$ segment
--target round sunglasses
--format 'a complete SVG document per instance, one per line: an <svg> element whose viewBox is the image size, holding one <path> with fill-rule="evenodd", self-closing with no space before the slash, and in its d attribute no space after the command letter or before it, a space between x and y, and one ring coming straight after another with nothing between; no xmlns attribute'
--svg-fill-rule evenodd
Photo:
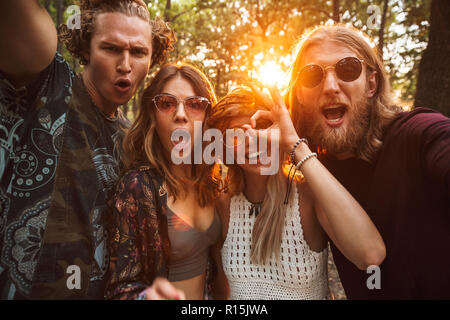
<svg viewBox="0 0 450 320"><path fill-rule="evenodd" d="M165 114L172 114L177 108L180 102L182 102L187 114L192 116L196 116L201 115L210 104L210 102L206 97L196 96L188 97L184 99L180 99L174 95L164 93L156 95L153 99L154 104L159 111Z"/></svg>
<svg viewBox="0 0 450 320"><path fill-rule="evenodd" d="M359 78L362 71L362 63L364 60L353 57L347 57L340 60L333 66L329 66L325 68L318 64L310 64L303 67L298 73L299 81L302 86L309 88L313 88L319 85L322 81L325 75L326 70L333 67L338 78L345 82L351 82Z"/></svg>

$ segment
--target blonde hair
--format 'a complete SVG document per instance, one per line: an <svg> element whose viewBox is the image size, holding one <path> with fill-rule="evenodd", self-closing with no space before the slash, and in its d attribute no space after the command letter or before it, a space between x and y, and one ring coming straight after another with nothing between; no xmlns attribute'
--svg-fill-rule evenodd
<svg viewBox="0 0 450 320"><path fill-rule="evenodd" d="M177 77L181 77L190 83L196 95L206 97L213 104L217 101L211 84L204 74L199 70L193 66L181 63L176 64L167 64L161 67L149 86L145 89L142 99L142 105L135 121L127 132L124 139L123 144L124 155L123 160L126 170L136 168L142 165L149 165L159 174L164 177L168 191L175 198L186 196L187 184L190 181L194 187L201 207L214 202L216 187L211 175L213 166L204 164L192 165L189 181L175 175L171 172L169 167L170 159L167 159L160 140L156 131L156 118L155 113L156 108L153 102L153 98L162 91L166 83L171 79ZM211 107L209 105L206 111L205 121L207 116L210 112Z"/></svg>
<svg viewBox="0 0 450 320"><path fill-rule="evenodd" d="M283 204L285 194L287 187L287 179L282 170L279 170L277 174L269 177L266 192L260 212L256 218L252 233L251 258L252 263L259 264L264 264L273 254L277 260L280 254L280 249L282 237L284 230L284 223L286 211L286 205ZM207 121L209 127L218 129L223 132L227 129L230 129L230 124L233 119L239 117L250 117L258 110L268 110L261 101L257 101L253 93L250 89L242 87L236 89L221 99L213 108L210 116ZM243 180L243 176L242 169L236 165L230 165L228 172L230 185L228 189L231 195L237 194Z"/></svg>
<svg viewBox="0 0 450 320"><path fill-rule="evenodd" d="M83 52L90 49L90 44L95 28L96 18L103 13L113 13L115 12L124 14L128 16L136 16L148 22L152 30L152 46L151 67L164 61L169 51L173 50L173 46L176 41L176 37L173 31L167 23L158 18L154 20L150 19L148 10L135 2L128 0L107 0L101 1L93 5L89 0L81 0L80 6L81 14L81 28L69 29L64 23L58 27L59 39L66 47L73 57L79 60L80 64L85 65L89 63L83 55Z"/></svg>
<svg viewBox="0 0 450 320"><path fill-rule="evenodd" d="M298 133L303 136L300 111L302 107L297 98L296 92L297 84L297 76L302 63L302 59L309 47L313 45L319 45L326 41L334 41L338 42L354 51L366 64L368 69L376 72L377 89L373 97L368 101L369 105L369 127L360 143L355 150L356 156L367 161L371 162L382 145L382 141L385 129L402 109L393 104L391 90L388 76L386 72L382 61L377 51L376 46L372 46L369 36L358 30L352 27L339 24L338 25L318 26L311 31L304 34L300 39L295 47L294 52L295 60L290 69L290 80L287 93L285 96L285 102L289 109L293 120L294 125Z"/></svg>

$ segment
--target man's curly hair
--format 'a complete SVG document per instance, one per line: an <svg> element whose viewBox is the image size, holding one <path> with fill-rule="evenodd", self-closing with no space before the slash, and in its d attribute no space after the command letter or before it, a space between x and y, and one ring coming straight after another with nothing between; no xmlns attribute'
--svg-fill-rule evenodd
<svg viewBox="0 0 450 320"><path fill-rule="evenodd" d="M111 0L97 1L94 5L88 0L80 0L81 20L81 29L70 29L64 24L60 25L58 29L59 37L60 41L64 44L69 52L83 65L87 65L88 62L83 55L83 51L89 50L92 35L94 31L96 18L99 14L116 12L124 14L128 16L136 16L146 21L151 25L152 33L152 55L151 67L157 64L161 64L166 58L169 51L173 50L173 46L176 41L176 37L174 31L170 28L168 24L159 18L151 19L147 9L133 1L129 0Z"/></svg>

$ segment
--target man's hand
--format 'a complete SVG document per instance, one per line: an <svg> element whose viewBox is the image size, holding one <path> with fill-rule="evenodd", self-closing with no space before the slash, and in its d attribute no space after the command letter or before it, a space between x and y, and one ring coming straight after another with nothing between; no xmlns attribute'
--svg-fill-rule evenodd
<svg viewBox="0 0 450 320"><path fill-rule="evenodd" d="M148 300L186 300L184 292L180 290L175 288L167 279L158 277L156 278L151 286L145 290L145 299Z"/></svg>

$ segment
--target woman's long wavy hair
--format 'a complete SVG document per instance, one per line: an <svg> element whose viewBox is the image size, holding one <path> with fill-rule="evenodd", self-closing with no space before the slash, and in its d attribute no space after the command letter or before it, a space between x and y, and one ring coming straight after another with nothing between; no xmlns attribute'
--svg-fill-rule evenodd
<svg viewBox="0 0 450 320"><path fill-rule="evenodd" d="M328 26L318 26L311 31L304 34L300 39L294 49L295 60L290 69L290 80L287 92L285 96L285 102L289 109L296 129L300 136L305 136L305 132L302 132L301 111L302 106L298 100L296 95L297 87L297 76L302 66L302 59L308 48L314 45L319 45L326 41L334 41L338 42L354 51L360 58L364 60L369 70L376 71L377 90L374 96L368 100L368 104L370 117L368 129L356 150L356 156L367 161L371 162L381 147L385 129L402 109L393 104L391 90L389 80L382 61L376 49L376 46L371 47L370 42L370 37L362 32L352 27L341 25L332 25Z"/></svg>
<svg viewBox="0 0 450 320"><path fill-rule="evenodd" d="M183 198L186 194L188 184L194 186L198 199L199 204L203 207L212 203L215 196L216 187L211 176L212 166L204 164L192 164L189 180L176 176L171 172L169 164L171 159L167 157L156 130L156 114L157 110L154 104L153 99L157 94L161 93L166 83L170 80L176 77L180 77L189 82L192 86L196 95L205 97L209 99L210 104L206 110L205 120L203 122L203 130L205 130L205 121L211 110L211 104L216 104L216 99L212 85L204 74L199 70L193 66L186 64L167 64L161 67L148 87L144 91L142 99L142 104L135 121L127 132L124 139L123 144L124 156L123 160L126 170L138 168L143 165L148 165L159 174L165 178L165 182L169 193L176 199L179 197Z"/></svg>
<svg viewBox="0 0 450 320"><path fill-rule="evenodd" d="M80 7L81 14L80 21L80 28L69 29L67 25L62 24L58 27L59 39L66 47L73 57L79 60L81 65L88 65L87 59L83 56L83 52L89 51L92 36L95 31L95 25L97 16L103 13L121 13L130 16L139 17L150 24L152 31L152 46L151 67L164 61L169 51L173 50L173 46L176 41L176 37L174 32L167 23L158 18L152 20L147 9L136 3L130 0L108 0L100 1L93 5L91 1L87 0L80 0Z"/></svg>
<svg viewBox="0 0 450 320"><path fill-rule="evenodd" d="M286 207L283 203L285 194L287 187L287 179L282 170L280 169L277 174L270 176L268 180L266 192L260 212L256 218L252 233L251 260L253 264L264 264L272 255L277 259L279 258L282 235L284 231L284 226ZM230 128L231 121L238 117L251 117L257 110L268 110L262 102L257 101L253 93L250 89L242 87L236 89L224 97L214 106L210 116L207 121L209 127L218 129L222 132ZM228 189L231 195L239 193L241 189L243 181L243 173L241 168L237 165L230 165L228 170L229 180L229 185Z"/></svg>

